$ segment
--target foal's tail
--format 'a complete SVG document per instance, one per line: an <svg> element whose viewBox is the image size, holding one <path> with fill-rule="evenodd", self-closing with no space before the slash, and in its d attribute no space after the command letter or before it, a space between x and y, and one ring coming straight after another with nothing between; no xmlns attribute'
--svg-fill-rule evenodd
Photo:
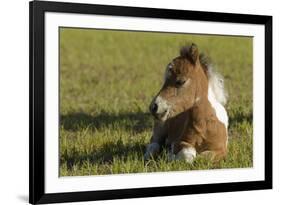
<svg viewBox="0 0 281 205"><path fill-rule="evenodd" d="M208 69L207 73L209 82L209 85L212 90L217 101L224 105L227 103L227 97L228 97L226 92L224 88L224 81L223 77L219 73L215 72L211 66L209 66Z"/></svg>

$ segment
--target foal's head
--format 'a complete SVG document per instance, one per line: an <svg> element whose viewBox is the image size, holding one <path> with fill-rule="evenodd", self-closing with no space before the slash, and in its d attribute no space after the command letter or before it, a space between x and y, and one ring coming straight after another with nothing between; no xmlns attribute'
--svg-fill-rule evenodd
<svg viewBox="0 0 281 205"><path fill-rule="evenodd" d="M207 78L201 65L199 58L199 54L197 46L194 44L189 45L191 46L186 46L181 49L180 55L174 59L168 64L166 69L164 83L161 89L157 95L153 99L149 107L151 112L155 118L159 120L164 121L181 113L191 108L196 102L200 100L200 96L198 92L207 92L208 87Z"/></svg>

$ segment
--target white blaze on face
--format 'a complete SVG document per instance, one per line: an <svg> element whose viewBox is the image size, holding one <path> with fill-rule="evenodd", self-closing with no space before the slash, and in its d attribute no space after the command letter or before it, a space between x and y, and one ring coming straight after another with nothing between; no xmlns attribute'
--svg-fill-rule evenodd
<svg viewBox="0 0 281 205"><path fill-rule="evenodd" d="M156 113L159 114L164 114L162 113L167 112L170 106L168 105L167 101L160 96L157 96L155 100L156 105L157 103L158 108Z"/></svg>

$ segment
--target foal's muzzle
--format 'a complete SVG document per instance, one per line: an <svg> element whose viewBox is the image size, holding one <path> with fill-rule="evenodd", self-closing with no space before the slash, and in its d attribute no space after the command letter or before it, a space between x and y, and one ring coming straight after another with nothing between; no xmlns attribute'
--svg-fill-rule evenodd
<svg viewBox="0 0 281 205"><path fill-rule="evenodd" d="M167 100L165 100L159 96L152 101L149 107L149 109L151 113L156 119L164 121L165 120L166 120L169 110L169 107L166 101Z"/></svg>

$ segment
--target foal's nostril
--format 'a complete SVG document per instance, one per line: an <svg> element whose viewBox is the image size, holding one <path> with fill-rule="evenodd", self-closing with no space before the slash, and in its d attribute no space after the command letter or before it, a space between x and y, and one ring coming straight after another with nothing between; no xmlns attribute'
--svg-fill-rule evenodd
<svg viewBox="0 0 281 205"><path fill-rule="evenodd" d="M158 106L155 102L151 107L151 111L152 113L156 113L158 109Z"/></svg>

